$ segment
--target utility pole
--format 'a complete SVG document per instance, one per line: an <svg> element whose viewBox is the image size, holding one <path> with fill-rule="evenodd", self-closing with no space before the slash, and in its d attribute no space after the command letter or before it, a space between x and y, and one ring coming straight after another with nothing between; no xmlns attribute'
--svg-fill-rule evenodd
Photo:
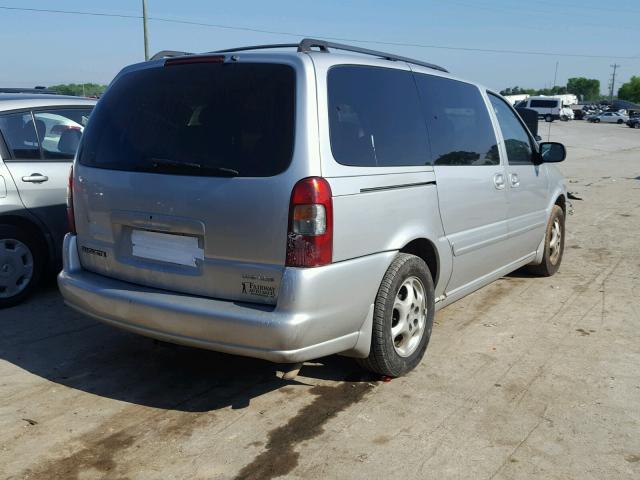
<svg viewBox="0 0 640 480"><path fill-rule="evenodd" d="M609 101L611 102L613 99L615 83L616 72L617 68L621 67L621 65L615 64L611 65L610 65L613 69L612 77L611 79L610 86L610 90Z"/></svg>
<svg viewBox="0 0 640 480"><path fill-rule="evenodd" d="M148 38L147 21L147 0L142 0L143 20L144 43L144 53L145 61L149 60Z"/></svg>
<svg viewBox="0 0 640 480"><path fill-rule="evenodd" d="M554 79L552 89L556 87L557 76L559 63L557 60L555 67Z"/></svg>

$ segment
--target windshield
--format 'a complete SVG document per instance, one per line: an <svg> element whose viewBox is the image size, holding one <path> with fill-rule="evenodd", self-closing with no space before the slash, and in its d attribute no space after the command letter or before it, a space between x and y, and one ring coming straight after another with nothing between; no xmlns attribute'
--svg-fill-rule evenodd
<svg viewBox="0 0 640 480"><path fill-rule="evenodd" d="M227 64L195 63L142 69L126 74L114 83L100 100L85 131L78 158L81 164L98 168L184 175L219 176L271 176L283 172L289 165L293 152L295 75L292 67L276 64Z"/></svg>

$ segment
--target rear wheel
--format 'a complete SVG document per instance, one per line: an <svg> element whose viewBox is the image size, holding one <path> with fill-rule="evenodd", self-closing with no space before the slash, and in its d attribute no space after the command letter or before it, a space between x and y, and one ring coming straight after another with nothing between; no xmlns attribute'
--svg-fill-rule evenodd
<svg viewBox="0 0 640 480"><path fill-rule="evenodd" d="M600 119L598 118L597 118L592 121L595 123L600 123Z"/></svg>
<svg viewBox="0 0 640 480"><path fill-rule="evenodd" d="M544 116L544 118L546 122L552 122L553 120L553 116L548 114Z"/></svg>
<svg viewBox="0 0 640 480"><path fill-rule="evenodd" d="M545 235L544 250L543 258L540 265L533 265L529 266L529 271L540 276L551 276L556 273L562 261L564 246L565 221L564 212L558 205L554 205L547 227Z"/></svg>
<svg viewBox="0 0 640 480"><path fill-rule="evenodd" d="M379 374L394 377L402 376L416 367L423 357L431 335L435 308L435 298L433 281L429 270L424 261L416 256L400 253L391 264L384 276L375 301L371 346L369 357L358 361L364 368Z"/></svg>
<svg viewBox="0 0 640 480"><path fill-rule="evenodd" d="M625 122L621 119L620 119L616 122L619 124L621 124Z"/></svg>
<svg viewBox="0 0 640 480"><path fill-rule="evenodd" d="M0 225L0 309L18 304L31 294L33 290L39 282L43 272L43 257L41 248L32 238L19 228L9 225Z"/></svg>

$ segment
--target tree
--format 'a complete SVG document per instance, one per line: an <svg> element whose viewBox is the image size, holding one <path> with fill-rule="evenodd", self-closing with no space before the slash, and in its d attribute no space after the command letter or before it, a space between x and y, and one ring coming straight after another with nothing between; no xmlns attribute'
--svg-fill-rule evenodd
<svg viewBox="0 0 640 480"><path fill-rule="evenodd" d="M107 86L94 83L76 84L72 83L70 84L62 84L50 86L49 89L64 95L83 96L99 96L105 91Z"/></svg>
<svg viewBox="0 0 640 480"><path fill-rule="evenodd" d="M501 95L518 95L523 94L534 95L536 94L536 90L532 89L525 89L518 87L520 86L516 86L514 87L510 87L505 89L500 92Z"/></svg>
<svg viewBox="0 0 640 480"><path fill-rule="evenodd" d="M566 89L568 93L574 94L583 100L597 100L600 96L600 81L596 79L590 79L583 77L577 77L573 78L569 78Z"/></svg>
<svg viewBox="0 0 640 480"><path fill-rule="evenodd" d="M632 76L629 82L625 83L619 88L618 93L618 98L624 100L630 101L636 103L640 103L640 77L636 76Z"/></svg>

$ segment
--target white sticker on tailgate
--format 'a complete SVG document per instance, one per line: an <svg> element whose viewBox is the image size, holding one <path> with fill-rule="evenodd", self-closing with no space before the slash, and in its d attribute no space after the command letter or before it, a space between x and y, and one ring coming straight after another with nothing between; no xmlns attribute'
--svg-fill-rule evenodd
<svg viewBox="0 0 640 480"><path fill-rule="evenodd" d="M204 254L203 249L198 247L198 238L190 236L177 235L141 230L133 230L131 235L132 247L132 254L137 257L161 261L188 266L196 266L196 259L204 260Z"/></svg>

